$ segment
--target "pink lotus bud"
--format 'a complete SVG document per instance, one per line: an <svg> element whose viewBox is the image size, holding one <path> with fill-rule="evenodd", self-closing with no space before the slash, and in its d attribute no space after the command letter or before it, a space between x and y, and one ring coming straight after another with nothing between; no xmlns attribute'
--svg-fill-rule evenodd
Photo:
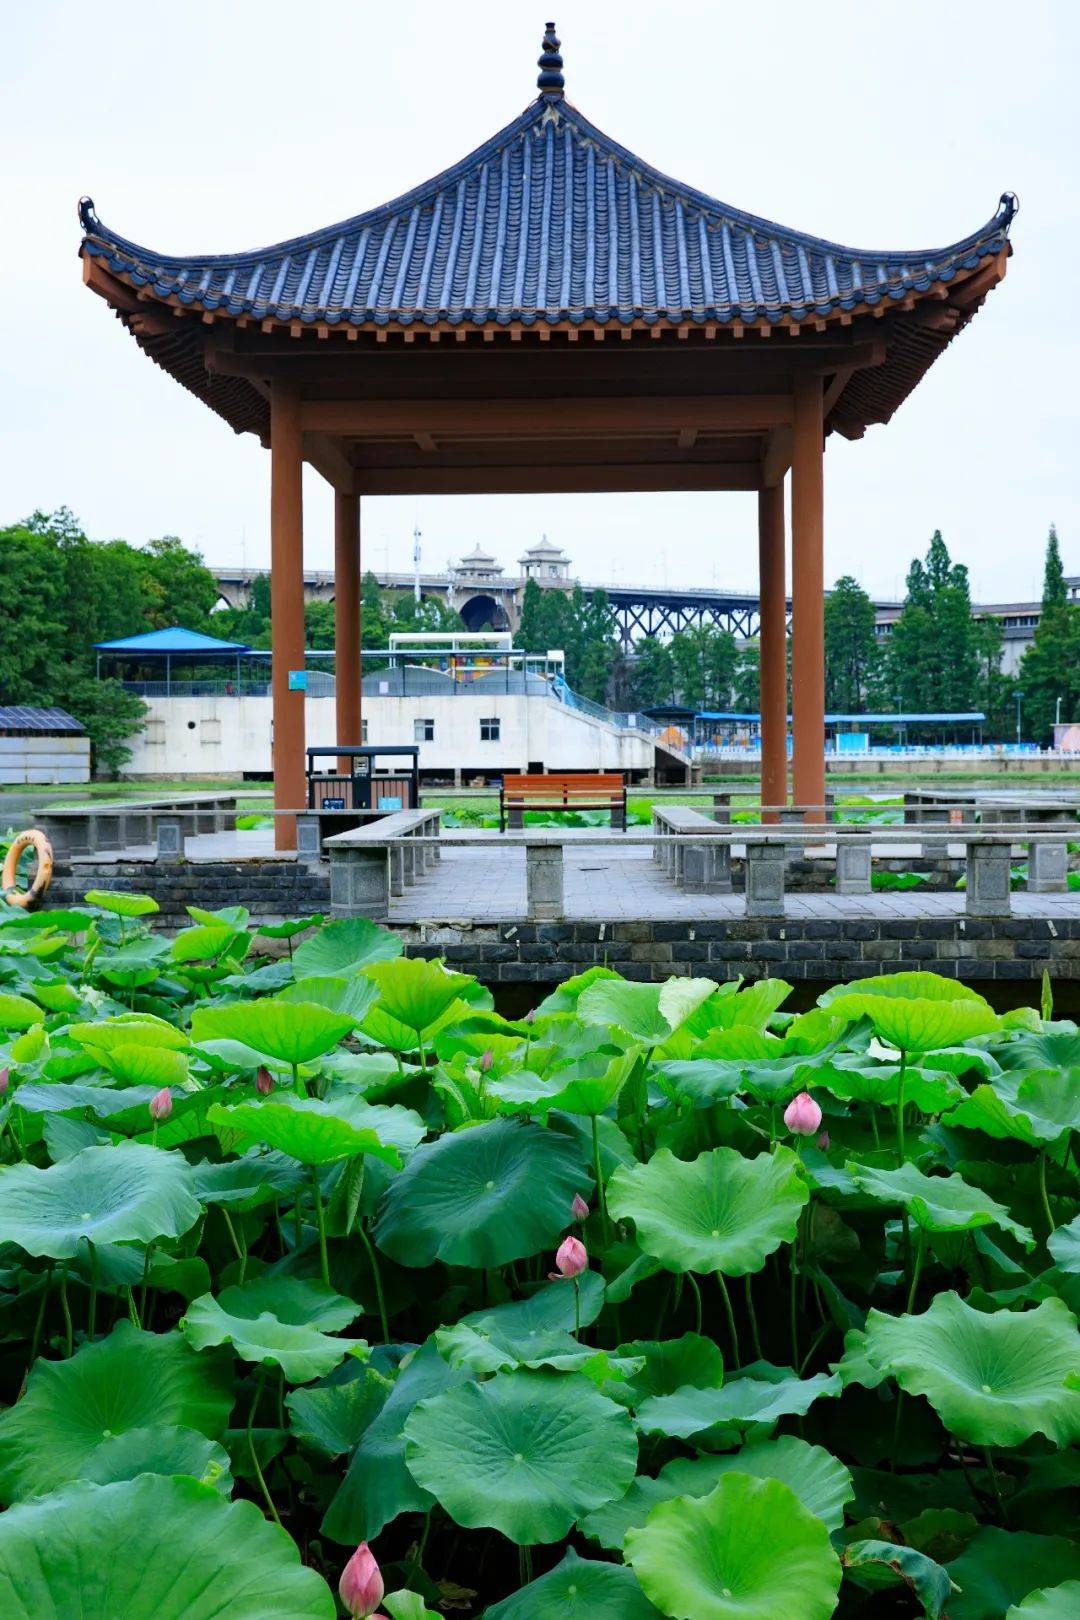
<svg viewBox="0 0 1080 1620"><path fill-rule="evenodd" d="M788 1129L794 1134L808 1137L817 1134L822 1122L822 1110L808 1092L803 1091L796 1096L784 1111L783 1120Z"/></svg>
<svg viewBox="0 0 1080 1620"><path fill-rule="evenodd" d="M0 1096L7 1092L10 1082L10 1073L8 1067L3 1067L0 1071Z"/></svg>
<svg viewBox="0 0 1080 1620"><path fill-rule="evenodd" d="M492 1049L486 1049L480 1057L478 1066L481 1073L487 1073L492 1067L494 1060L494 1053Z"/></svg>
<svg viewBox="0 0 1080 1620"><path fill-rule="evenodd" d="M362 1542L344 1568L339 1584L339 1594L352 1620L366 1620L373 1615L384 1594L385 1589L379 1566L367 1543Z"/></svg>
<svg viewBox="0 0 1080 1620"><path fill-rule="evenodd" d="M820 1133L816 1140L816 1147L822 1151L827 1151L830 1145L830 1133L826 1130Z"/></svg>
<svg viewBox="0 0 1080 1620"><path fill-rule="evenodd" d="M581 1223L588 1219L590 1212L589 1206L580 1194L575 1194L571 1206L571 1214L574 1221Z"/></svg>
<svg viewBox="0 0 1080 1620"><path fill-rule="evenodd" d="M275 1090L275 1081L269 1070L265 1067L259 1067L256 1074L255 1083L255 1088L258 1094L265 1096L269 1095Z"/></svg>
<svg viewBox="0 0 1080 1620"><path fill-rule="evenodd" d="M153 1096L148 1105L150 1116L156 1122L167 1120L173 1111L173 1099L169 1089L165 1086Z"/></svg>
<svg viewBox="0 0 1080 1620"><path fill-rule="evenodd" d="M524 1016L523 1021L529 1024L535 1023L536 1013L535 1009L529 1009Z"/></svg>
<svg viewBox="0 0 1080 1620"><path fill-rule="evenodd" d="M588 1255L584 1244L579 1239L569 1236L564 1239L557 1252L555 1261L556 1272L551 1274L554 1279L558 1277L574 1279L588 1268Z"/></svg>

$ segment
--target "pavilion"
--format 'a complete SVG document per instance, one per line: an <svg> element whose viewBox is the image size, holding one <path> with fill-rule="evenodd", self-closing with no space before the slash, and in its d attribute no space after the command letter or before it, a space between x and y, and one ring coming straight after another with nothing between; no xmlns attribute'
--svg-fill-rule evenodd
<svg viewBox="0 0 1080 1620"><path fill-rule="evenodd" d="M338 742L360 741L360 496L373 494L752 489L758 493L764 803L786 803L785 481L791 471L793 792L796 805L824 804L823 449L829 432L858 439L870 424L887 421L1005 273L1016 200L1007 193L987 224L943 249L897 252L850 249L740 211L665 176L599 131L566 100L560 43L549 23L539 63L538 95L523 113L464 160L387 205L257 252L177 258L139 246L104 226L87 197L80 204L83 274L151 358L240 432L255 432L270 451L275 805L284 812L304 805L304 695L289 679L304 664L302 462L310 462L334 486ZM292 847L293 819L278 817L279 844Z"/></svg>

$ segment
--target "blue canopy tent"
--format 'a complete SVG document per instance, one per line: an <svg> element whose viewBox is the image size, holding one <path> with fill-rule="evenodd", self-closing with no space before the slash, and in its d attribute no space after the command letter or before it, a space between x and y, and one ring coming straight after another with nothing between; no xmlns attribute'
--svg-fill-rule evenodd
<svg viewBox="0 0 1080 1620"><path fill-rule="evenodd" d="M175 664L180 663L188 666L227 659L235 661L237 686L240 682L241 658L250 651L247 644L223 640L178 626L166 628L95 644L97 655L97 676L101 678L103 658L114 660L116 664L129 663L163 663L165 696L171 695L172 673Z"/></svg>

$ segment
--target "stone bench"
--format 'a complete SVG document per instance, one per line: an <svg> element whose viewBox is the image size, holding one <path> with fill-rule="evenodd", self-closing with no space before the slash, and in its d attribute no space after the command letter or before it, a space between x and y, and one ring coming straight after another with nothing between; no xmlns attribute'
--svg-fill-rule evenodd
<svg viewBox="0 0 1080 1620"><path fill-rule="evenodd" d="M700 831L703 835L701 843L661 843L653 845L653 859L658 859L666 874L681 888L689 892L727 893L731 891L731 861L730 844L726 838L718 837L718 823L713 817L686 806L662 806L654 804L652 815L653 833L661 835L689 835Z"/></svg>
<svg viewBox="0 0 1080 1620"><path fill-rule="evenodd" d="M151 799L106 801L75 806L47 806L32 812L34 824L47 834L58 862L153 844L157 835L157 823L162 818L179 820L184 836L235 830L239 794L178 795Z"/></svg>
<svg viewBox="0 0 1080 1620"><path fill-rule="evenodd" d="M382 921L388 916L391 897L401 895L438 860L437 840L441 830L441 809L392 812L371 823L320 839L319 817L298 814L298 858L318 859L320 842L330 855L331 906L334 917L363 916Z"/></svg>

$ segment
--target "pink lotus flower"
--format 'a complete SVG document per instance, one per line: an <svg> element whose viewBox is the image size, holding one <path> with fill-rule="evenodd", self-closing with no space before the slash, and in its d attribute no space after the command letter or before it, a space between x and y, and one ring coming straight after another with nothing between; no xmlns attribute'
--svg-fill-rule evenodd
<svg viewBox="0 0 1080 1620"><path fill-rule="evenodd" d="M352 1620L366 1620L371 1617L384 1596L385 1587L378 1564L367 1543L362 1542L343 1570L339 1584L339 1594Z"/></svg>
<svg viewBox="0 0 1080 1620"><path fill-rule="evenodd" d="M255 1088L258 1094L264 1096L270 1095L275 1090L275 1081L273 1076L266 1066L258 1067L255 1080Z"/></svg>
<svg viewBox="0 0 1080 1620"><path fill-rule="evenodd" d="M796 1096L784 1111L783 1120L788 1129L794 1134L807 1137L815 1135L820 1128L822 1121L822 1110L807 1091L803 1091Z"/></svg>
<svg viewBox="0 0 1080 1620"><path fill-rule="evenodd" d="M492 1067L494 1060L494 1053L492 1049L486 1049L480 1057L478 1066L481 1073L487 1073Z"/></svg>
<svg viewBox="0 0 1080 1620"><path fill-rule="evenodd" d="M827 1151L830 1145L830 1136L828 1131L824 1130L818 1135L815 1146L822 1151Z"/></svg>
<svg viewBox="0 0 1080 1620"><path fill-rule="evenodd" d="M148 1106L151 1118L156 1122L166 1120L170 1117L173 1110L173 1099L169 1089L165 1086L155 1094L151 1099Z"/></svg>
<svg viewBox="0 0 1080 1620"><path fill-rule="evenodd" d="M564 1239L557 1252L555 1260L556 1271L550 1274L553 1280L560 1278L575 1279L588 1267L588 1254L584 1244L579 1239L569 1236Z"/></svg>
<svg viewBox="0 0 1080 1620"><path fill-rule="evenodd" d="M0 1095L6 1093L9 1088L10 1080L10 1074L8 1066L0 1069Z"/></svg>
<svg viewBox="0 0 1080 1620"><path fill-rule="evenodd" d="M580 1194L575 1194L571 1207L571 1214L574 1221L581 1223L588 1219L590 1212L589 1206Z"/></svg>

